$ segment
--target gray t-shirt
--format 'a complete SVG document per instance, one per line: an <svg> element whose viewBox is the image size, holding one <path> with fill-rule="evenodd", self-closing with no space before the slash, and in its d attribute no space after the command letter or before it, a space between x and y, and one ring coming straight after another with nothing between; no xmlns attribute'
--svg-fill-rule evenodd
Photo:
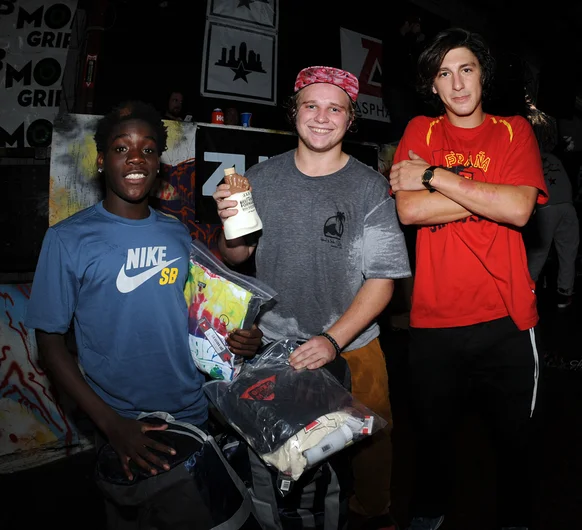
<svg viewBox="0 0 582 530"><path fill-rule="evenodd" d="M397 218L394 199L390 196L388 182L381 174L352 157L341 171L325 176L311 177L300 172L294 163L294 150L271 158L252 167L245 174L252 186L253 199L264 227L256 252L256 276L277 291L275 302L260 314L259 325L267 339L274 340L289 337L308 339L330 328L345 312L366 279L379 278L397 279L411 276L405 241ZM344 350L351 350L364 346L379 335L379 327L375 321Z"/></svg>

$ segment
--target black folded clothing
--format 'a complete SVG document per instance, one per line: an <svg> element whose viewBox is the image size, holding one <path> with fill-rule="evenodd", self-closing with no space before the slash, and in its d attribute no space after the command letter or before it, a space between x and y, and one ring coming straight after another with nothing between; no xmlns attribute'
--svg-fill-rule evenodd
<svg viewBox="0 0 582 530"><path fill-rule="evenodd" d="M226 419L248 437L254 449L260 453L269 453L277 449L285 443L287 439L322 415L350 408L353 403L353 398L340 383L322 369L297 371L288 366L279 365L277 370L272 364L241 371L234 381L222 387L216 406Z"/></svg>

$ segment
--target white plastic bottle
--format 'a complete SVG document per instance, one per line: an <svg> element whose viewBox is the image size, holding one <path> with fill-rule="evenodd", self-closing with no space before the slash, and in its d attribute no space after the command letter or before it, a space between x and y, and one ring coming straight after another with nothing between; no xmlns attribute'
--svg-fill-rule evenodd
<svg viewBox="0 0 582 530"><path fill-rule="evenodd" d="M233 193L227 200L234 200L238 203L236 207L238 211L237 214L226 219L223 224L224 228L224 234L226 239L232 239L243 236L256 231L262 229L262 222L256 210L250 190ZM237 175L234 168L226 168L224 171L225 176L230 175Z"/></svg>
<svg viewBox="0 0 582 530"><path fill-rule="evenodd" d="M304 451L303 454L307 461L308 466L311 466L321 461L344 448L353 438L353 432L349 426L344 423L341 427L333 431L321 439L321 441L315 446Z"/></svg>

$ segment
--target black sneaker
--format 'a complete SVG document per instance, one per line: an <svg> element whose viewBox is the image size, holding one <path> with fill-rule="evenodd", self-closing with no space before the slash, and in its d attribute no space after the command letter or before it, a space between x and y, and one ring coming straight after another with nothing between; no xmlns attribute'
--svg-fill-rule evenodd
<svg viewBox="0 0 582 530"><path fill-rule="evenodd" d="M572 295L567 295L560 292L558 292L557 295L557 305L558 309L565 309L569 307L572 303Z"/></svg>

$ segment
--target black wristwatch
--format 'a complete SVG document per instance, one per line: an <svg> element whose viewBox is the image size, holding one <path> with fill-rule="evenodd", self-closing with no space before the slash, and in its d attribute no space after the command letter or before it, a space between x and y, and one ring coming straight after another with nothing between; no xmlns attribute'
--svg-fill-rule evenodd
<svg viewBox="0 0 582 530"><path fill-rule="evenodd" d="M440 166L429 166L424 172L421 179L423 185L431 192L437 191L431 185L431 183L434 177L434 170L438 168Z"/></svg>

